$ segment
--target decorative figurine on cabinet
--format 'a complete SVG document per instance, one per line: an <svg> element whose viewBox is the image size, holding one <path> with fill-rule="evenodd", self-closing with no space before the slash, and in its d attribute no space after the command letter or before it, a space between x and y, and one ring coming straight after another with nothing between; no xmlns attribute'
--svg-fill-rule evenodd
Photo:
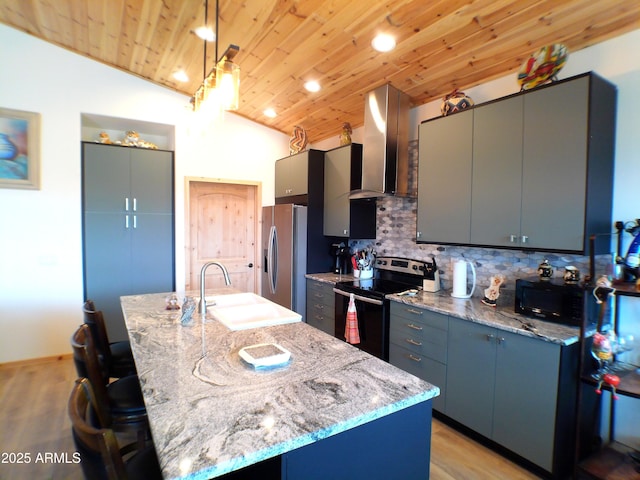
<svg viewBox="0 0 640 480"><path fill-rule="evenodd" d="M456 89L444 97L441 106L441 112L443 116L446 116L474 106L474 101L463 92Z"/></svg>
<svg viewBox="0 0 640 480"><path fill-rule="evenodd" d="M351 136L352 132L352 128L349 122L345 122L342 126L342 132L340 136L340 146L350 145L352 142Z"/></svg>
<svg viewBox="0 0 640 480"><path fill-rule="evenodd" d="M303 127L296 125L294 128L289 144L290 150L290 156L304 151L307 145L307 138L306 133Z"/></svg>
<svg viewBox="0 0 640 480"><path fill-rule="evenodd" d="M485 295L482 300L482 303L489 306L496 307L498 298L500 294L499 291L500 286L504 283L505 279L504 275L495 275L490 278L490 286L484 290Z"/></svg>

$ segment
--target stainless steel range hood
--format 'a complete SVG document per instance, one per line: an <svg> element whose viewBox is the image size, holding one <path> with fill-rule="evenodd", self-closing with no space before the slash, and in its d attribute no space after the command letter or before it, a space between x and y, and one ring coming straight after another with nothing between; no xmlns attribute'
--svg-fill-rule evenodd
<svg viewBox="0 0 640 480"><path fill-rule="evenodd" d="M408 95L387 84L368 93L365 98L364 141L363 149L362 182L361 190L351 191L350 198L368 198L392 195L409 196L408 173L408 152L409 114L410 100Z"/></svg>

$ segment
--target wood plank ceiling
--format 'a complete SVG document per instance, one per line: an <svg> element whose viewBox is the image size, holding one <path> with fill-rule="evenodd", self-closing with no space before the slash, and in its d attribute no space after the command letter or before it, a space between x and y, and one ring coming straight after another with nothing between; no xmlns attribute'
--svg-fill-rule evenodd
<svg viewBox="0 0 640 480"><path fill-rule="evenodd" d="M350 122L354 128L363 124L365 92L389 82L409 95L416 106L442 97L456 88L465 89L513 72L515 84L517 71L532 52L549 43L565 43L570 53L633 30L640 28L640 1L634 0L224 0L219 1L219 54L231 43L241 47L235 60L241 67L241 96L240 115L290 135L295 125L303 125L311 142L339 135L343 122ZM205 65L204 43L192 31L206 22L204 0L0 0L0 22L69 50L191 96L215 62L215 44L208 44ZM378 53L369 46L374 34L384 31L397 37L397 48L389 53ZM307 92L302 85L308 80L317 80L323 89L316 93ZM183 69L191 80L180 84L173 77L173 72ZM209 25L215 25L215 0L209 0ZM274 120L265 116L263 112L269 106L279 114Z"/></svg>

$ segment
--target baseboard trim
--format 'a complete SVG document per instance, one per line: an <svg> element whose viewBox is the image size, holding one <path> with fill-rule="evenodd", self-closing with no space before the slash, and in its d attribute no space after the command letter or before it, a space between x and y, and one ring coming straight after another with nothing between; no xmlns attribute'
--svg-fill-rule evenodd
<svg viewBox="0 0 640 480"><path fill-rule="evenodd" d="M72 359L72 354L70 353L56 355L22 360L12 362L0 363L0 369L14 368L19 367L34 365L51 362Z"/></svg>

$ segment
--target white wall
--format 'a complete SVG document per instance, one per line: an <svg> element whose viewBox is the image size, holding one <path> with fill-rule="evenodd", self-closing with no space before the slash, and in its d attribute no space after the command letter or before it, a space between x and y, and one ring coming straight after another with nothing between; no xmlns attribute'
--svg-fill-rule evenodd
<svg viewBox="0 0 640 480"><path fill-rule="evenodd" d="M207 124L205 129L193 122L194 115L186 109L187 97L77 55L0 24L0 66L0 107L41 113L41 190L0 189L0 345L0 363L68 353L70 334L82 322L81 309L83 299L81 231L81 115L85 113L175 125L176 267L177 285L184 285L184 176L263 181L263 204L273 203L273 166L275 159L288 155L288 136L228 113L221 122Z"/></svg>

